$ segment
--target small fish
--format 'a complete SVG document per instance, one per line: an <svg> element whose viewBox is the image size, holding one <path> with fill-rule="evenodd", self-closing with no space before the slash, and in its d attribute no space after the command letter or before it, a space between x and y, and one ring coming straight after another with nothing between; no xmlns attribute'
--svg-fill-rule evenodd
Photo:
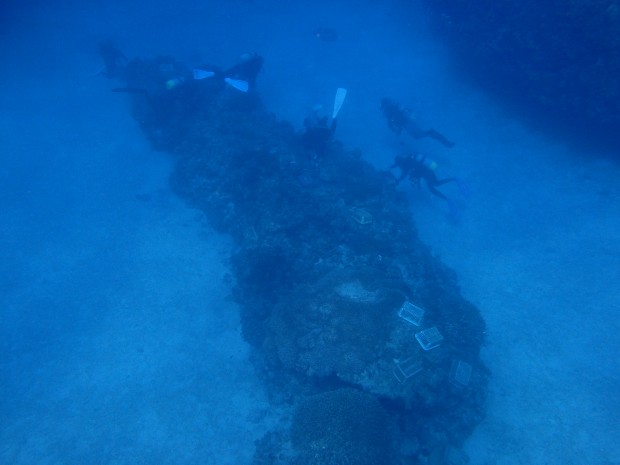
<svg viewBox="0 0 620 465"><path fill-rule="evenodd" d="M320 40L326 42L335 42L338 37L337 30L330 28L317 28L314 33L315 37Z"/></svg>

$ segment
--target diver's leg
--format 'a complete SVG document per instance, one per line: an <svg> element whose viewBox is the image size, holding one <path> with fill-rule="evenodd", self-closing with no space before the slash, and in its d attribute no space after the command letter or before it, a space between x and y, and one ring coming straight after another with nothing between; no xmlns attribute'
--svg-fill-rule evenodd
<svg viewBox="0 0 620 465"><path fill-rule="evenodd" d="M430 192L439 197L447 201L448 199L446 196L436 189L435 188L434 186L428 185L428 188Z"/></svg>
<svg viewBox="0 0 620 465"><path fill-rule="evenodd" d="M427 136L427 132L421 130L414 121L408 119L405 125L403 126L406 132L412 137L417 140Z"/></svg>
<svg viewBox="0 0 620 465"><path fill-rule="evenodd" d="M438 186L451 182L457 182L457 178L450 178L442 179L440 180L435 178L434 186Z"/></svg>
<svg viewBox="0 0 620 465"><path fill-rule="evenodd" d="M424 132L424 135L428 137L432 138L438 141L448 148L454 147L454 143L438 132L433 129Z"/></svg>

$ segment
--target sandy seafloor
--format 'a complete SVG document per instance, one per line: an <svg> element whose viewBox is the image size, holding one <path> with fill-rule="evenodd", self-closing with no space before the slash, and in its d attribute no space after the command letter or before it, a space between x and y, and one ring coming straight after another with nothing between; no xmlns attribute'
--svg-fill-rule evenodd
<svg viewBox="0 0 620 465"><path fill-rule="evenodd" d="M249 464L255 441L278 420L247 358L250 348L241 340L237 309L229 297L227 266L230 242L212 231L203 216L172 195L166 182L173 163L168 155L151 151L129 113L128 99L108 91L114 84L92 74L100 68L95 52L98 40L113 36L131 57L170 53L189 63L208 61L230 65L244 51L257 50L267 59L258 84L267 107L297 126L316 102L329 106L337 85L350 89L339 119L338 138L384 170L404 147L420 149L439 163L439 174L461 176L470 188L467 199L449 185L443 190L459 202L459 221L447 217L445 205L422 191L407 189L421 236L458 274L463 293L479 307L488 325L488 342L482 354L492 372L486 418L465 446L473 465L615 465L620 463L620 371L618 367L620 319L620 165L593 151L579 152L523 123L455 75L441 45L429 36L423 13L404 0L364 6L322 1L295 6L257 0L224 3L190 2L145 7L137 2L86 6L79 2L22 6L3 16L1 53L0 132L2 168L0 175L0 464ZM435 127L457 142L451 151L433 143L400 140L388 131L377 107L382 96L390 96L412 107L421 125ZM311 33L319 25L336 28L340 37L333 43L318 42Z"/></svg>

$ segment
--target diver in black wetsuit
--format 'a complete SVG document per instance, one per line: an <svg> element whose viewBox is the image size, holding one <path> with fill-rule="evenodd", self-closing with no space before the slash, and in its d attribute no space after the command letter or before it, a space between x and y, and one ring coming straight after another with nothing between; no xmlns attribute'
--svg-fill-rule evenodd
<svg viewBox="0 0 620 465"><path fill-rule="evenodd" d="M121 80L126 82L127 86L112 89L116 92L123 92L143 95L152 100L158 94L162 95L169 91L174 91L178 95L180 90L188 94L195 93L201 89L214 90L222 90L228 86L243 93L254 90L256 86L256 80L263 64L263 57L255 53L247 53L242 55L239 63L225 70L213 65L203 65L198 67L190 68L170 57L160 56L153 60L140 60L136 59L129 62L125 56L112 41L106 41L99 44L99 53L104 63L104 69L101 74L107 77ZM196 96L188 95L190 101Z"/></svg>
<svg viewBox="0 0 620 465"><path fill-rule="evenodd" d="M337 124L337 118L333 118L330 124L328 121L328 116L318 117L315 113L311 116L305 118L304 123L305 130L301 137L301 142L304 147L318 156L323 156L327 151L335 133Z"/></svg>
<svg viewBox="0 0 620 465"><path fill-rule="evenodd" d="M426 137L436 140L448 148L454 147L454 143L438 132L433 129L427 130L422 130L416 123L410 115L411 111L407 108L401 109L398 103L388 98L381 99L381 109L386 117L389 128L398 135L404 130L408 134L415 139L420 139Z"/></svg>
<svg viewBox="0 0 620 465"><path fill-rule="evenodd" d="M331 123L329 116L319 116L320 106L316 107L311 115L304 119L305 132L301 136L301 142L304 147L313 153L318 157L322 156L326 153L334 139L334 135L337 127L337 117L346 97L347 89L343 88L338 88L335 95L333 111L331 115Z"/></svg>
<svg viewBox="0 0 620 465"><path fill-rule="evenodd" d="M400 171L400 175L397 179L398 184L408 176L410 181L419 187L423 178L430 192L445 200L449 199L436 188L449 182L457 182L456 178L437 179L435 172L437 166L435 162L426 158L424 155L418 153L405 156L397 156L393 164L390 169L398 168Z"/></svg>

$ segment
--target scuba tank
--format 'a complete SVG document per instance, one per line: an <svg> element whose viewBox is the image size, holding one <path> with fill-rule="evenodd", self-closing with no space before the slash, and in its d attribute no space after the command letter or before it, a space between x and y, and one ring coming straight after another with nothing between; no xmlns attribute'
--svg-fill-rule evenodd
<svg viewBox="0 0 620 465"><path fill-rule="evenodd" d="M431 171L435 171L439 165L434 161L426 158L426 156L420 153L416 154L416 161Z"/></svg>
<svg viewBox="0 0 620 465"><path fill-rule="evenodd" d="M184 78L180 76L175 76L165 82L165 86L167 90L172 90L185 82L185 78Z"/></svg>

